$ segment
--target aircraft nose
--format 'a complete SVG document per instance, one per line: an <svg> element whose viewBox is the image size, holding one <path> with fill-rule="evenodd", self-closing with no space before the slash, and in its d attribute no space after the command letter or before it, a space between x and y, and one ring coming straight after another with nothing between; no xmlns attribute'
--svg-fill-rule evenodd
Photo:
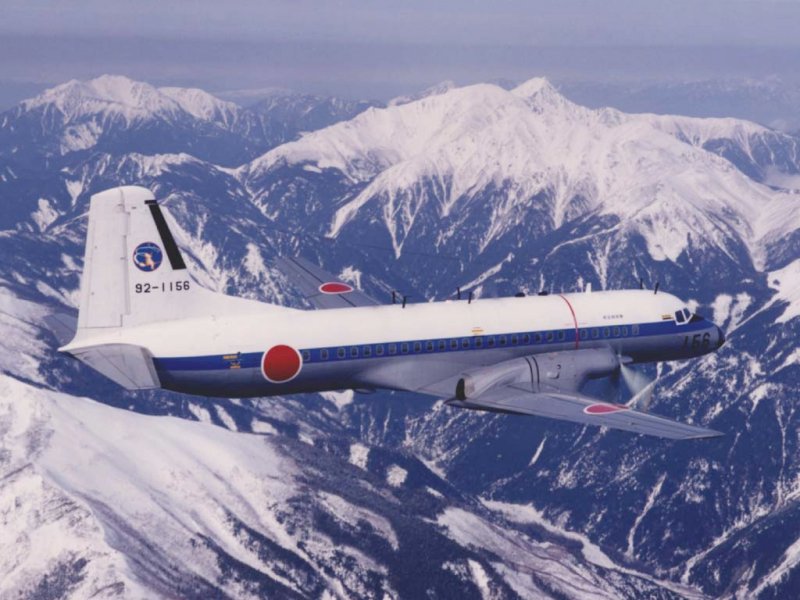
<svg viewBox="0 0 800 600"><path fill-rule="evenodd" d="M718 326L716 326L718 336L717 347L718 348L719 348L725 343L726 339L725 335L722 329Z"/></svg>

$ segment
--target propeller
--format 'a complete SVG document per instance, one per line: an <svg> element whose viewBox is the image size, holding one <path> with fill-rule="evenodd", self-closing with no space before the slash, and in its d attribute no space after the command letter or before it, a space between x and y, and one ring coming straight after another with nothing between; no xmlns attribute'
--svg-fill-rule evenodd
<svg viewBox="0 0 800 600"><path fill-rule="evenodd" d="M657 382L657 378L652 380L646 375L630 367L626 364L620 363L620 373L621 377L632 396L626 405L632 408L647 412L651 403L655 386Z"/></svg>
<svg viewBox="0 0 800 600"><path fill-rule="evenodd" d="M649 408L653 397L653 392L658 378L652 379L647 375L628 365L631 359L624 357L619 357L619 368L606 379L607 383L605 387L607 397L613 402L646 412Z"/></svg>

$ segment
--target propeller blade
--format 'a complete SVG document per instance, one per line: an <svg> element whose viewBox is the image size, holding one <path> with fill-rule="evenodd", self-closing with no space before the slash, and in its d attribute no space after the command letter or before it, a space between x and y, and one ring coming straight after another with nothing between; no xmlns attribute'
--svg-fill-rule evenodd
<svg viewBox="0 0 800 600"><path fill-rule="evenodd" d="M653 396L653 392L656 384L656 380L653 380L641 390L632 397L626 404L628 406L644 412L648 412Z"/></svg>
<svg viewBox="0 0 800 600"><path fill-rule="evenodd" d="M624 364L620 364L620 373L621 377L632 396L626 405L643 411L647 411L652 400L653 394L657 379L651 379L646 375Z"/></svg>
<svg viewBox="0 0 800 600"><path fill-rule="evenodd" d="M620 363L620 375L630 393L635 396L653 381L646 375L630 367L623 363Z"/></svg>

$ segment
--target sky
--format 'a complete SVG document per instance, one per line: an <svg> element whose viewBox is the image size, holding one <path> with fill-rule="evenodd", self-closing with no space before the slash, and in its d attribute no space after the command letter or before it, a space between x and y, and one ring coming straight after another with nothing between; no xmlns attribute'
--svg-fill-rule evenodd
<svg viewBox="0 0 800 600"><path fill-rule="evenodd" d="M386 99L451 79L462 85L476 81L523 80L541 74L555 80L669 80L776 76L787 79L800 78L797 67L800 62L800 0L571 0L478 2L471 0L340 1L280 0L140 0L131 3L102 0L4 0L0 25L0 105L6 98L74 78L84 79L105 73L117 73L158 84L195 85L214 92L253 90L276 87L362 98Z"/></svg>

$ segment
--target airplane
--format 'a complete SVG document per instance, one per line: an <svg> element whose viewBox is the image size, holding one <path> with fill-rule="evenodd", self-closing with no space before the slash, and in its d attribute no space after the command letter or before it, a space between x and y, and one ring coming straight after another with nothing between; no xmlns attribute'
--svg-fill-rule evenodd
<svg viewBox="0 0 800 600"><path fill-rule="evenodd" d="M669 293L639 289L454 300L419 303L380 303L301 258L283 257L277 261L281 271L317 310L300 310L214 292L200 286L191 276L167 221L169 216L147 188L124 185L91 196L77 327L73 340L60 349L129 390L163 389L209 397L254 397L337 390L401 390L433 396L451 407L546 417L673 439L715 438L722 433L648 413L654 383L630 366L636 363L690 359L718 350L726 339L721 329ZM583 393L589 379L621 377L635 388L634 398L622 405Z"/></svg>

